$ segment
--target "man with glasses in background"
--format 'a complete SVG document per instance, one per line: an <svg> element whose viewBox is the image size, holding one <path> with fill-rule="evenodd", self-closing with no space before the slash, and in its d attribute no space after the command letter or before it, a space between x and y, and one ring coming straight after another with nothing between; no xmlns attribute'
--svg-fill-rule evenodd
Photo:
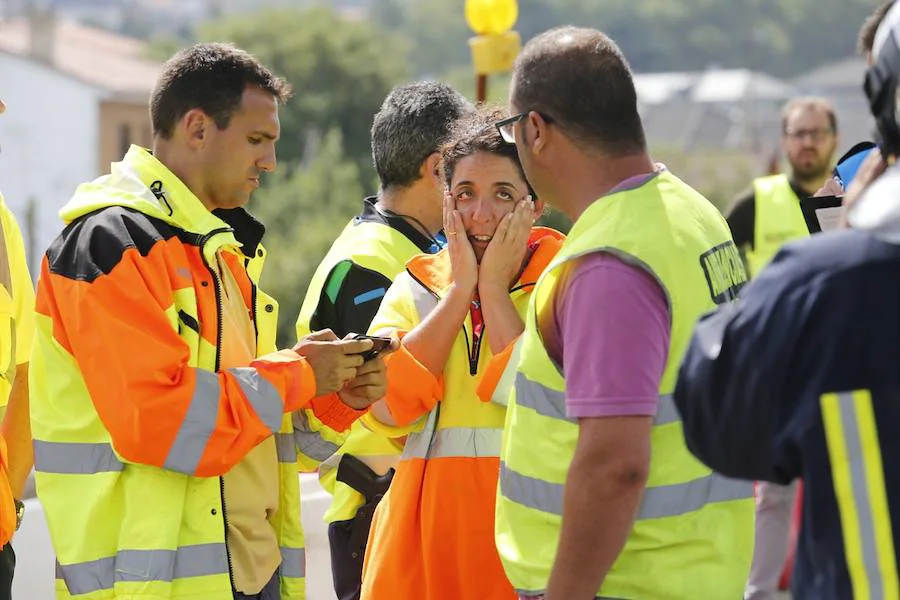
<svg viewBox="0 0 900 600"><path fill-rule="evenodd" d="M804 212L799 200L814 195L830 177L835 153L838 144L837 121L833 106L828 100L818 97L803 97L790 100L782 110L782 150L789 164L789 172L755 179L750 189L738 196L727 213L726 217L736 243L742 253L751 279L765 266L783 244L791 240L808 236L810 232L819 230L813 209Z"/></svg>
<svg viewBox="0 0 900 600"><path fill-rule="evenodd" d="M833 107L827 99L816 97L803 97L790 100L782 109L782 150L789 163L789 172L756 179L750 189L738 197L726 216L735 241L744 259L749 277L754 278L785 243L820 230L814 209L802 206L800 200L813 195L830 179L835 152L838 144L837 123ZM755 552L746 594L747 600L761 600L775 597L789 551L791 532L791 517L797 491L796 482L786 486L760 481L757 491L757 510Z"/></svg>

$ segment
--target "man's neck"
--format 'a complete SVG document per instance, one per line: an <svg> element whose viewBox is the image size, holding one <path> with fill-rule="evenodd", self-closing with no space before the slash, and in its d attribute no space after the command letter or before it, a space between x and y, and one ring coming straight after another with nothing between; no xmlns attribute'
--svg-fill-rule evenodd
<svg viewBox="0 0 900 600"><path fill-rule="evenodd" d="M805 191L807 196L811 196L817 192L824 184L827 179L827 174L825 174L812 178L799 178L795 175L791 175L791 181L798 187Z"/></svg>
<svg viewBox="0 0 900 600"><path fill-rule="evenodd" d="M165 143L155 142L152 151L155 158L183 183L206 208L211 212L214 208L209 200L203 192L204 187L197 177L192 174L190 170L183 167L186 161L180 159L175 150L171 148Z"/></svg>
<svg viewBox="0 0 900 600"><path fill-rule="evenodd" d="M566 162L567 164L557 176L560 183L559 198L551 199L574 223L588 207L600 198L606 195L624 181L634 177L651 173L655 170L655 165L647 152L639 154L617 157L584 157Z"/></svg>
<svg viewBox="0 0 900 600"><path fill-rule="evenodd" d="M442 219L438 219L428 205L431 199L416 184L407 188L393 188L381 191L378 195L377 205L403 217L412 217L406 221L429 237L433 237L442 229ZM427 229L421 231L423 226Z"/></svg>

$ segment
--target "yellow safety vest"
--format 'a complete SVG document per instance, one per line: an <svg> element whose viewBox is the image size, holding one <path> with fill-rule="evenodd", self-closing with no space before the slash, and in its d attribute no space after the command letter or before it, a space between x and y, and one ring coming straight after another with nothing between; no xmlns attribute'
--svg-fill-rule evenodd
<svg viewBox="0 0 900 600"><path fill-rule="evenodd" d="M402 233L386 224L372 221L355 222L351 220L335 241L313 276L299 314L296 325L298 339L310 334L310 323L328 277L336 265L347 259L362 267L379 273L393 281L399 273L404 272L408 260L423 252ZM396 468L403 447L402 440L392 439L373 432L366 428L361 421L356 421L342 440L335 440L332 455L319 466L319 477L322 487L333 495L333 501L324 517L327 523L352 519L365 501L363 495L344 483L336 480L337 467L343 454L349 454L359 459L379 475L384 475L392 468Z"/></svg>
<svg viewBox="0 0 900 600"><path fill-rule="evenodd" d="M224 520L221 477L195 477L177 471L124 461L114 450L110 434L100 419L77 362L54 338L52 318L39 312L29 375L36 484L57 557L56 595L58 599L101 600L124 598L131 600L226 600L233 597ZM106 207L125 206L178 228L192 239L204 235L208 240L202 247L205 266L215 273L216 253L239 246L226 224L210 212L165 167L144 150L133 146L122 162L114 165L120 176L81 186L76 194L83 214ZM279 464L279 510L268 519L278 539L283 561L279 571L281 600L305 600L305 549L300 513L300 495L296 445L291 415L284 414L275 437ZM193 287L182 290L167 309L172 327L190 350L188 365L211 372L216 368L217 348L181 321L202 319ZM277 302L258 288L255 298L258 357L276 350ZM165 197L170 213L144 197L135 195L133 181L162 181L166 189L182 190ZM266 251L260 246L255 256L248 259L247 272L253 283L259 280ZM110 347L109 353L140 352L142 348ZM115 187L122 180L130 182L128 188Z"/></svg>
<svg viewBox="0 0 900 600"><path fill-rule="evenodd" d="M785 243L794 240L808 237L810 234L801 210L798 197L793 190L787 177L782 174L755 179L754 184L755 201L754 248L745 252L750 278L755 277L768 263Z"/></svg>
<svg viewBox="0 0 900 600"><path fill-rule="evenodd" d="M0 264L0 283L3 291L0 291L0 331L4 332L0 339L0 421L5 413L17 366L28 362L34 335L34 290L32 280L28 270L24 245L19 226L0 193L0 244L5 249L6 258Z"/></svg>
<svg viewBox="0 0 900 600"><path fill-rule="evenodd" d="M596 252L608 252L651 273L666 293L672 321L668 360L659 388L660 401L651 436L652 454L648 482L634 528L597 595L625 599L688 599L741 598L752 555L754 507L752 484L717 476L693 457L685 446L680 418L672 400L679 364L697 319L717 304L733 299L747 276L724 219L706 199L665 170L637 189L618 192L598 200L576 221L561 252L537 283L519 346L520 360L514 375L504 433L496 526L496 542L510 582L522 593L537 594L545 591L557 550L563 510L563 490L579 433L577 420L566 417L564 374L547 353L537 327L537 315L548 307L564 265L574 258Z"/></svg>

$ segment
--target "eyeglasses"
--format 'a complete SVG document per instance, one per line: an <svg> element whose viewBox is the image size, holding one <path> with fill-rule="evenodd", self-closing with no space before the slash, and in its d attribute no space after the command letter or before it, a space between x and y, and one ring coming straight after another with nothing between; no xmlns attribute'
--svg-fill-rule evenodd
<svg viewBox="0 0 900 600"><path fill-rule="evenodd" d="M536 111L527 110L505 119L498 121L495 125L499 132L503 141L509 144L515 144L515 124L525 118L531 112L537 112ZM545 114L538 112L541 116L545 122L552 123L553 119Z"/></svg>
<svg viewBox="0 0 900 600"><path fill-rule="evenodd" d="M819 129L799 130L785 130L784 135L789 139L793 141L802 141L803 139L808 137L813 143L817 143L832 135L835 132L829 128L817 128Z"/></svg>

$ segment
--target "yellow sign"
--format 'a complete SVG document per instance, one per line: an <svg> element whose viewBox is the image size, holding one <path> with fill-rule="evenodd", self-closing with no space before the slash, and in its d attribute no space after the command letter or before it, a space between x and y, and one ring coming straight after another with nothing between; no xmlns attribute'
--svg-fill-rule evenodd
<svg viewBox="0 0 900 600"><path fill-rule="evenodd" d="M521 40L518 32L508 31L500 34L481 35L469 39L469 45L472 53L474 69L478 75L488 75L505 72L511 69L521 48Z"/></svg>
<svg viewBox="0 0 900 600"><path fill-rule="evenodd" d="M509 31L514 26L518 16L517 0L466 0L465 9L465 17L471 29L480 36L484 35L501 34Z"/></svg>

